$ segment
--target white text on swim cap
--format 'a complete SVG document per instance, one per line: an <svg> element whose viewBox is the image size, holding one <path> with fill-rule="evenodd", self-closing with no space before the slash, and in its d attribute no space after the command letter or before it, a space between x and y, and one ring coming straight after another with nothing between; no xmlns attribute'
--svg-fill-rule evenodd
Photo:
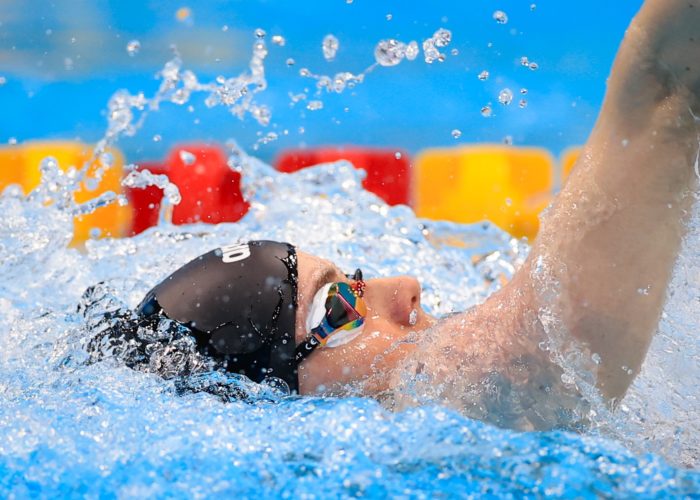
<svg viewBox="0 0 700 500"><path fill-rule="evenodd" d="M245 259L250 256L250 249L248 243L243 243L226 246L221 248L222 256L222 261L225 263L234 263Z"/></svg>

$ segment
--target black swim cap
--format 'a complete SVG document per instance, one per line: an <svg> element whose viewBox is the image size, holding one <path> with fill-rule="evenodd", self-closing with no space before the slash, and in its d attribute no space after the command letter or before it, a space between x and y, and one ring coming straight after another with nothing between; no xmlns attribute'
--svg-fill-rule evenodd
<svg viewBox="0 0 700 500"><path fill-rule="evenodd" d="M294 358L295 346L295 323L297 304L297 261L295 249L291 244L268 241L252 241L216 249L193 260L176 271L149 292L137 310L141 316L148 316L159 313L190 327L201 350L208 355L225 362L228 371L243 374L255 382L261 382L267 378L275 377L286 382L292 392L298 392L298 379L297 362Z"/></svg>

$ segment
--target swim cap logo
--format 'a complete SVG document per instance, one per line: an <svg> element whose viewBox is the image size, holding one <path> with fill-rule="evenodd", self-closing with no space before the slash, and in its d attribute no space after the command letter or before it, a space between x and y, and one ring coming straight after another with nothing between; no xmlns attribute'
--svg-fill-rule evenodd
<svg viewBox="0 0 700 500"><path fill-rule="evenodd" d="M221 247L222 257L222 261L225 263L233 263L238 262L247 258L250 256L250 249L248 243L244 243L240 244L237 244Z"/></svg>

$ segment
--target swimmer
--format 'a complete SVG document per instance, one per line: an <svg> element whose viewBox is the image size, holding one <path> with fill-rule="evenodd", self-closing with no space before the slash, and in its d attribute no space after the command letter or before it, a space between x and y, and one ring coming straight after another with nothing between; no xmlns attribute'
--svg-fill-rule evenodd
<svg viewBox="0 0 700 500"><path fill-rule="evenodd" d="M698 188L697 165L700 143L697 116L700 112L700 0L647 0L627 30L608 80L607 92L598 120L567 183L541 219L541 230L526 261L510 282L481 305L438 321L420 308L421 287L416 279L405 276L384 278L365 276L360 270L348 273L326 260L308 254L285 243L249 242L213 250L178 270L148 293L135 315L138 324L166 318L188 329L202 355L219 360L230 372L241 373L258 382L272 378L283 381L294 394L344 394L349 385L374 398L393 392L393 404L400 406L416 396L400 390L411 373L428 382L436 397L460 401L476 416L494 407L494 398L511 405L512 420L496 422L530 429L554 426L544 407L566 407L576 391L563 382L553 351L540 346L554 335L562 353L573 347L591 359L596 388L612 405L622 398L639 370L658 324L672 272Z"/></svg>

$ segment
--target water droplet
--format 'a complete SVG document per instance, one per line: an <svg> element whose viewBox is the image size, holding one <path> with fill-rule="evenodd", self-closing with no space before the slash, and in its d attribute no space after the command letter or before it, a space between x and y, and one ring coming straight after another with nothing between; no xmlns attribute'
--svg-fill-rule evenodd
<svg viewBox="0 0 700 500"><path fill-rule="evenodd" d="M489 71L485 70L482 70L477 77L478 79L482 81L486 81L489 77L490 75Z"/></svg>
<svg viewBox="0 0 700 500"><path fill-rule="evenodd" d="M496 10L493 14L493 19L499 24L505 24L508 22L508 18L507 14L503 11L499 10Z"/></svg>
<svg viewBox="0 0 700 500"><path fill-rule="evenodd" d="M571 375L564 373L563 373L560 378L561 378L562 382L567 385L570 385L574 383L574 379Z"/></svg>
<svg viewBox="0 0 700 500"><path fill-rule="evenodd" d="M453 129L451 132L451 134L454 139L458 139L461 137L462 133L459 129Z"/></svg>
<svg viewBox="0 0 700 500"><path fill-rule="evenodd" d="M155 142L160 142L162 140L162 136L159 134L155 134L152 139Z"/></svg>
<svg viewBox="0 0 700 500"><path fill-rule="evenodd" d="M391 21L393 17L393 15L389 13L389 14L386 15L386 19L387 21Z"/></svg>
<svg viewBox="0 0 700 500"><path fill-rule="evenodd" d="M481 108L481 115L486 118L491 117L492 113L492 108L488 105Z"/></svg>
<svg viewBox="0 0 700 500"><path fill-rule="evenodd" d="M100 163L104 166L108 168L112 167L114 163L114 157L112 153L108 151L107 152L103 152L99 157Z"/></svg>
<svg viewBox="0 0 700 500"><path fill-rule="evenodd" d="M411 61L415 60L419 53L419 47L417 42L416 41L412 41L406 46L405 55L406 59L410 61Z"/></svg>
<svg viewBox="0 0 700 500"><path fill-rule="evenodd" d="M387 40L380 40L375 48L374 54L376 62L382 66L388 67L389 66L394 66L400 63L406 55L406 45L403 43L394 39Z"/></svg>
<svg viewBox="0 0 700 500"><path fill-rule="evenodd" d="M291 67L292 66L295 64L295 60L292 58L288 58L286 61L286 65Z"/></svg>
<svg viewBox="0 0 700 500"><path fill-rule="evenodd" d="M452 34L451 31L443 28L439 28L433 35L433 39L436 47L444 47L448 45L451 41Z"/></svg>
<svg viewBox="0 0 700 500"><path fill-rule="evenodd" d="M335 36L331 34L327 34L324 38L322 42L322 49L324 58L328 61L333 61L337 53L339 46L339 41Z"/></svg>
<svg viewBox="0 0 700 500"><path fill-rule="evenodd" d="M410 326L414 326L417 322L418 312L415 308L410 311L408 322Z"/></svg>
<svg viewBox="0 0 700 500"><path fill-rule="evenodd" d="M518 102L520 108L524 108L527 107L528 103L526 99L522 99Z"/></svg>
<svg viewBox="0 0 700 500"><path fill-rule="evenodd" d="M133 40L129 41L126 47L127 52L129 56L134 57L140 51L141 45L139 41L137 40Z"/></svg>
<svg viewBox="0 0 700 500"><path fill-rule="evenodd" d="M501 90L499 94L498 99L499 103L503 105L510 105L512 101L513 97L513 93L512 92L509 88L504 88L506 89Z"/></svg>
<svg viewBox="0 0 700 500"><path fill-rule="evenodd" d="M264 39L266 35L266 33L263 29L259 28L256 28L254 32L255 37L259 39Z"/></svg>
<svg viewBox="0 0 700 500"><path fill-rule="evenodd" d="M395 159L400 160L402 157L402 153L397 151L394 155Z"/></svg>
<svg viewBox="0 0 700 500"><path fill-rule="evenodd" d="M323 102L319 100L311 100L313 101L309 101L306 107L308 110L313 111L323 109Z"/></svg>
<svg viewBox="0 0 700 500"><path fill-rule="evenodd" d="M193 164L196 160L196 158L194 154L186 150L182 150L179 152L179 156L181 160L185 165L189 166Z"/></svg>
<svg viewBox="0 0 700 500"><path fill-rule="evenodd" d="M536 71L539 67L538 63L532 62L529 65L529 69L533 71Z"/></svg>
<svg viewBox="0 0 700 500"><path fill-rule="evenodd" d="M286 42L285 38L283 36L279 35L273 35L272 40L272 42L276 45L281 46L285 46Z"/></svg>

